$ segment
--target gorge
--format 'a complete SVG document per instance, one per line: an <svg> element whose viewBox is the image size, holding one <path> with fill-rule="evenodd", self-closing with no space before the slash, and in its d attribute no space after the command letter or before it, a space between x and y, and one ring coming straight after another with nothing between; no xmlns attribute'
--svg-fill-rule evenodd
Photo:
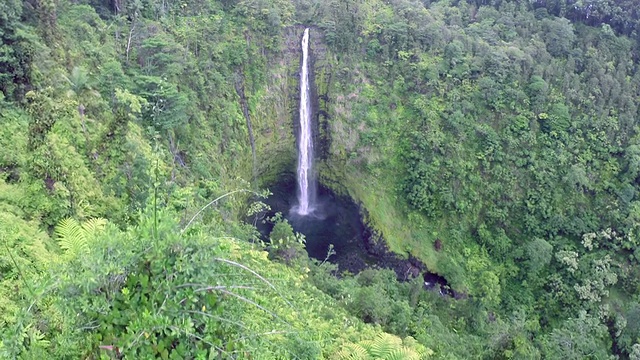
<svg viewBox="0 0 640 360"><path fill-rule="evenodd" d="M438 288L449 289L449 286L444 277L429 272L426 266L418 259L407 255L401 256L390 251L383 237L363 221L367 210L346 194L337 194L329 187L318 182L315 174L314 134L317 133L318 122L314 120L318 111L311 106L314 102L312 88L315 75L310 52L310 29L305 27L300 44L299 97L296 128L297 162L295 177L291 173L285 172L281 173L277 181L268 187L273 194L265 201L271 207L265 218L272 218L276 213L281 213L294 229L306 237L305 247L309 257L321 261L328 261L337 265L340 273L346 271L352 274L357 274L368 268L383 268L395 270L397 280L404 281L421 276L425 279L424 284L426 289ZM274 224L267 222L257 225L264 238L268 239ZM452 291L447 289L446 295L453 295Z"/></svg>
<svg viewBox="0 0 640 360"><path fill-rule="evenodd" d="M640 359L640 102L640 22L634 0L559 1L333 0L213 0L157 1L63 0L11 1L0 6L0 267L0 359L139 358L350 359L346 351L386 338L401 352L410 348L422 359Z"/></svg>

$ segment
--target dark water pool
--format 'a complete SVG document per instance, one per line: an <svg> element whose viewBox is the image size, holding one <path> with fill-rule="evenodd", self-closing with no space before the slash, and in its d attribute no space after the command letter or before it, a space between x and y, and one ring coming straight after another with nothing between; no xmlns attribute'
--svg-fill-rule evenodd
<svg viewBox="0 0 640 360"><path fill-rule="evenodd" d="M407 258L401 257L389 251L380 236L372 233L363 223L359 207L349 198L338 196L326 187L320 184L318 190L318 200L315 210L311 215L301 216L290 210L297 204L296 183L294 175L284 175L279 182L268 188L274 194L264 201L272 208L264 217L271 217L280 212L290 223L296 232L304 234L306 239L306 249L310 257L322 261L327 258L331 243L335 253L329 256L328 261L338 265L339 272L348 271L355 274L369 267L394 269L400 282L423 275L425 289L439 290L441 295L454 296L445 279L439 275L430 273L420 261L411 257ZM259 221L256 225L265 240L274 226L268 222L263 223Z"/></svg>
<svg viewBox="0 0 640 360"><path fill-rule="evenodd" d="M306 216L300 216L290 209L297 204L295 179L291 176L284 176L281 181L268 188L274 194L264 201L272 208L267 215L269 217L280 211L296 231L304 234L306 239L306 249L310 257L323 261L327 256L331 243L336 254L330 256L328 261L338 264L340 271L348 270L356 273L377 262L377 259L366 251L365 242L368 232L362 221L358 206L350 199L338 196L326 187L319 185L318 192L318 199L313 213ZM273 225L258 223L257 227L264 237L268 237Z"/></svg>

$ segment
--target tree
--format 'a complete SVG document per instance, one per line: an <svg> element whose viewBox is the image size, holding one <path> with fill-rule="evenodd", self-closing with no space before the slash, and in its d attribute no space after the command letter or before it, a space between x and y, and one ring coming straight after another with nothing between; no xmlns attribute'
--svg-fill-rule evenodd
<svg viewBox="0 0 640 360"><path fill-rule="evenodd" d="M70 87L67 95L75 98L78 103L78 112L81 119L82 127L86 137L87 132L85 120L85 112L86 108L85 105L90 99L90 97L100 97L100 93L94 89L89 79L87 70L81 67L76 66L72 70L69 76L64 77Z"/></svg>
<svg viewBox="0 0 640 360"><path fill-rule="evenodd" d="M527 264L530 272L534 275L538 272L543 269L551 262L553 255L553 245L543 239L537 238L527 244L525 249L528 259Z"/></svg>
<svg viewBox="0 0 640 360"><path fill-rule="evenodd" d="M569 20L561 18L556 18L554 19L547 19L543 21L543 25L546 30L545 33L545 42L547 46L547 50L551 55L560 57L568 55L570 51L574 46L574 43L576 39L573 26Z"/></svg>
<svg viewBox="0 0 640 360"><path fill-rule="evenodd" d="M19 22L22 12L22 1L16 0L7 0L0 3L0 37L1 41L0 50L0 90L4 97L14 100L21 100L24 95L31 88L31 66L33 54L33 37L29 29Z"/></svg>
<svg viewBox="0 0 640 360"><path fill-rule="evenodd" d="M588 314L584 310L579 313L578 318L573 318L564 322L561 327L555 329L548 335L544 337L543 344L543 350L546 358L557 359L577 360L582 359L605 359L609 358L608 352L611 340L609 339L607 327L597 319Z"/></svg>
<svg viewBox="0 0 640 360"><path fill-rule="evenodd" d="M188 97L185 93L180 91L178 86L174 83L157 76L138 76L136 81L140 90L140 95L145 99L148 106L143 107L142 112L144 118L147 119L149 124L159 130L164 131L170 130L186 123L189 117L188 108Z"/></svg>
<svg viewBox="0 0 640 360"><path fill-rule="evenodd" d="M638 340L640 337L640 304L633 302L628 304L622 315L626 322L626 326L621 331L620 335L617 340L617 345L624 351L630 354L640 351L640 345L637 344Z"/></svg>
<svg viewBox="0 0 640 360"><path fill-rule="evenodd" d="M288 220L283 217L281 213L278 213L269 220L275 223L269 235L270 242L268 247L270 255L275 259L279 260L291 265L296 264L302 265L307 256L308 256L304 248L305 239L303 234L298 233L294 233L292 226L289 224Z"/></svg>
<svg viewBox="0 0 640 360"><path fill-rule="evenodd" d="M637 343L632 346L632 350L630 354L629 355L629 359L632 360L640 360L640 344Z"/></svg>

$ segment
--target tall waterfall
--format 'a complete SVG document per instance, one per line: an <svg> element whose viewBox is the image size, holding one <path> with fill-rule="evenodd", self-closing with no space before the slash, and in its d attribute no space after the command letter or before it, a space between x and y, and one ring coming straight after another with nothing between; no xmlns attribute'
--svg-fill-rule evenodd
<svg viewBox="0 0 640 360"><path fill-rule="evenodd" d="M312 123L312 112L310 95L309 74L308 54L309 46L309 28L305 29L301 45L303 54L300 77L300 108L299 112L300 130L298 145L298 161L297 170L298 192L298 205L292 209L300 215L307 215L313 212L316 195L316 184L313 166L314 154L313 150Z"/></svg>

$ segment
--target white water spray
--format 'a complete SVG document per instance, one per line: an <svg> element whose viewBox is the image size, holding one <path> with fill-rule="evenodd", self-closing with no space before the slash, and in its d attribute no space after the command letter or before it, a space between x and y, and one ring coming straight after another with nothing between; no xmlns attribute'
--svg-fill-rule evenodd
<svg viewBox="0 0 640 360"><path fill-rule="evenodd" d="M296 213L303 216L313 213L316 194L316 190L315 177L313 171L313 143L311 121L312 112L310 94L308 57L309 28L305 29L302 41L302 50L303 54L300 77L300 110L299 114L300 128L300 132L298 146L298 162L297 169L298 191L298 205L293 208Z"/></svg>

